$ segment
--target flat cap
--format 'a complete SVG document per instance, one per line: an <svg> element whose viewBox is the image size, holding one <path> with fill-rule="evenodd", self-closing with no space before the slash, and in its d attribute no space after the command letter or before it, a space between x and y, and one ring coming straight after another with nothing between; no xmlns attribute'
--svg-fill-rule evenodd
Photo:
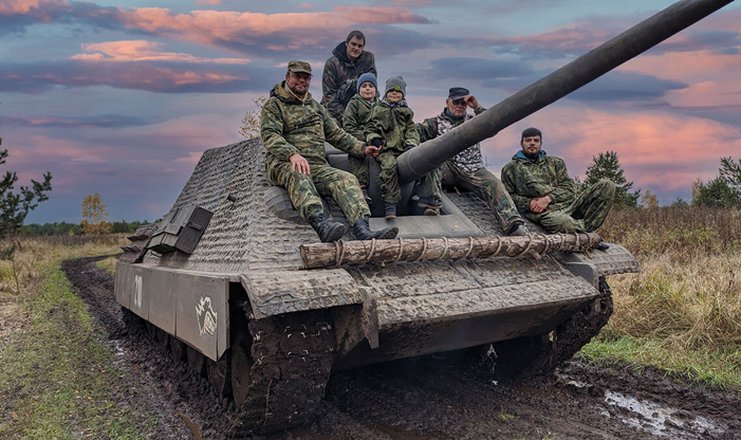
<svg viewBox="0 0 741 440"><path fill-rule="evenodd" d="M309 63L305 61L293 60L295 61L289 61L288 66L288 72L297 73L304 73L311 74L312 72L311 67Z"/></svg>
<svg viewBox="0 0 741 440"><path fill-rule="evenodd" d="M453 100L457 100L469 95L470 93L471 92L467 89L462 87L453 87L449 89L449 93L448 97L452 99Z"/></svg>

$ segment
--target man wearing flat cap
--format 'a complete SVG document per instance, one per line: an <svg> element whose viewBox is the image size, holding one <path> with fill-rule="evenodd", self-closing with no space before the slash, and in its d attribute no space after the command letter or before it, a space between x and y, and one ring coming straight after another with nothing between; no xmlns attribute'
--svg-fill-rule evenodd
<svg viewBox="0 0 741 440"><path fill-rule="evenodd" d="M293 205L318 234L322 242L336 241L343 237L346 231L345 224L329 220L325 213L320 195L331 197L335 200L352 227L353 235L359 240L395 238L398 228L388 228L373 233L369 228L370 211L356 177L349 173L331 166L325 158L325 142L359 158L379 152L376 147L366 145L339 128L325 108L312 98L309 89L312 73L310 63L303 61L289 61L285 81L275 85L262 109L260 135L267 152L265 160L267 177L273 184L286 188Z"/></svg>
<svg viewBox="0 0 741 440"><path fill-rule="evenodd" d="M428 188L441 182L443 186L454 187L473 192L483 199L495 216L503 231L508 235L526 235L528 231L512 199L500 180L492 173L485 168L479 142L476 143L447 161L438 169L428 174L425 178L432 181L423 184L420 188ZM468 89L461 87L451 87L446 101L446 105L441 114L417 124L421 142L433 139L464 123L485 110L479 103L475 96L471 95ZM428 206L426 194L421 192L418 204L422 207ZM474 114L467 113L468 108L473 109Z"/></svg>

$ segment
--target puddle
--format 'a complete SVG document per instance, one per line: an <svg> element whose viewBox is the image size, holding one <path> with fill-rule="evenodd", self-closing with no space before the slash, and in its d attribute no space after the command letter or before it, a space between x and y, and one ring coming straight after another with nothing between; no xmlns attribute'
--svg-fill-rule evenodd
<svg viewBox="0 0 741 440"><path fill-rule="evenodd" d="M647 431L656 436L672 438L694 439L721 436L728 427L702 416L693 416L685 411L629 396L621 393L605 390L604 399L609 411L605 415L609 417L616 417L628 425ZM615 411L614 408L620 408L629 412L627 415L625 411Z"/></svg>

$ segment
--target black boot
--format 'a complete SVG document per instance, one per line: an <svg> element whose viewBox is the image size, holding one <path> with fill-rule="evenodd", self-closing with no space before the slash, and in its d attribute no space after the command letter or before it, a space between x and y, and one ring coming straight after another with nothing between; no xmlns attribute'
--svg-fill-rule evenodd
<svg viewBox="0 0 741 440"><path fill-rule="evenodd" d="M358 220L353 224L352 229L353 235L359 240L382 239L390 239L395 238L398 233L398 227L391 227L383 229L379 231L371 231L369 228L369 220L367 216Z"/></svg>
<svg viewBox="0 0 741 440"><path fill-rule="evenodd" d="M317 213L312 215L307 219L311 226L317 233L322 243L323 242L331 242L336 241L342 238L346 232L346 226L340 222L329 221L323 213Z"/></svg>

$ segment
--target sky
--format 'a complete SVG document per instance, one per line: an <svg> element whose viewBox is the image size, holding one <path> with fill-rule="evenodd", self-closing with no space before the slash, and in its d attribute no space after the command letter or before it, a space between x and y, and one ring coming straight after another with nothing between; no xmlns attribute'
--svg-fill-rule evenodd
<svg viewBox="0 0 741 440"><path fill-rule="evenodd" d="M16 170L23 185L49 171L53 174L51 198L29 214L25 223L80 222L83 197L99 192L112 220L155 220L168 211L204 150L241 141L239 130L244 113L256 110L255 101L283 79L289 59L309 60L316 74L309 90L318 101L321 97L321 71L335 46L353 29L363 30L367 38L366 49L374 53L381 83L392 75L402 75L407 83L407 100L418 122L441 112L449 86L468 87L484 107L491 106L673 3L669 0L519 0L444 0L312 1L160 0L140 1L0 0L0 138L10 155L0 171ZM520 131L532 125L543 130L543 149L566 160L571 175L582 178L593 157L606 150L616 151L628 179L666 204L680 197L689 200L693 181L716 177L721 156L741 157L741 52L741 3L734 2L601 78L507 128L481 145L489 166L496 174L519 148Z"/></svg>

